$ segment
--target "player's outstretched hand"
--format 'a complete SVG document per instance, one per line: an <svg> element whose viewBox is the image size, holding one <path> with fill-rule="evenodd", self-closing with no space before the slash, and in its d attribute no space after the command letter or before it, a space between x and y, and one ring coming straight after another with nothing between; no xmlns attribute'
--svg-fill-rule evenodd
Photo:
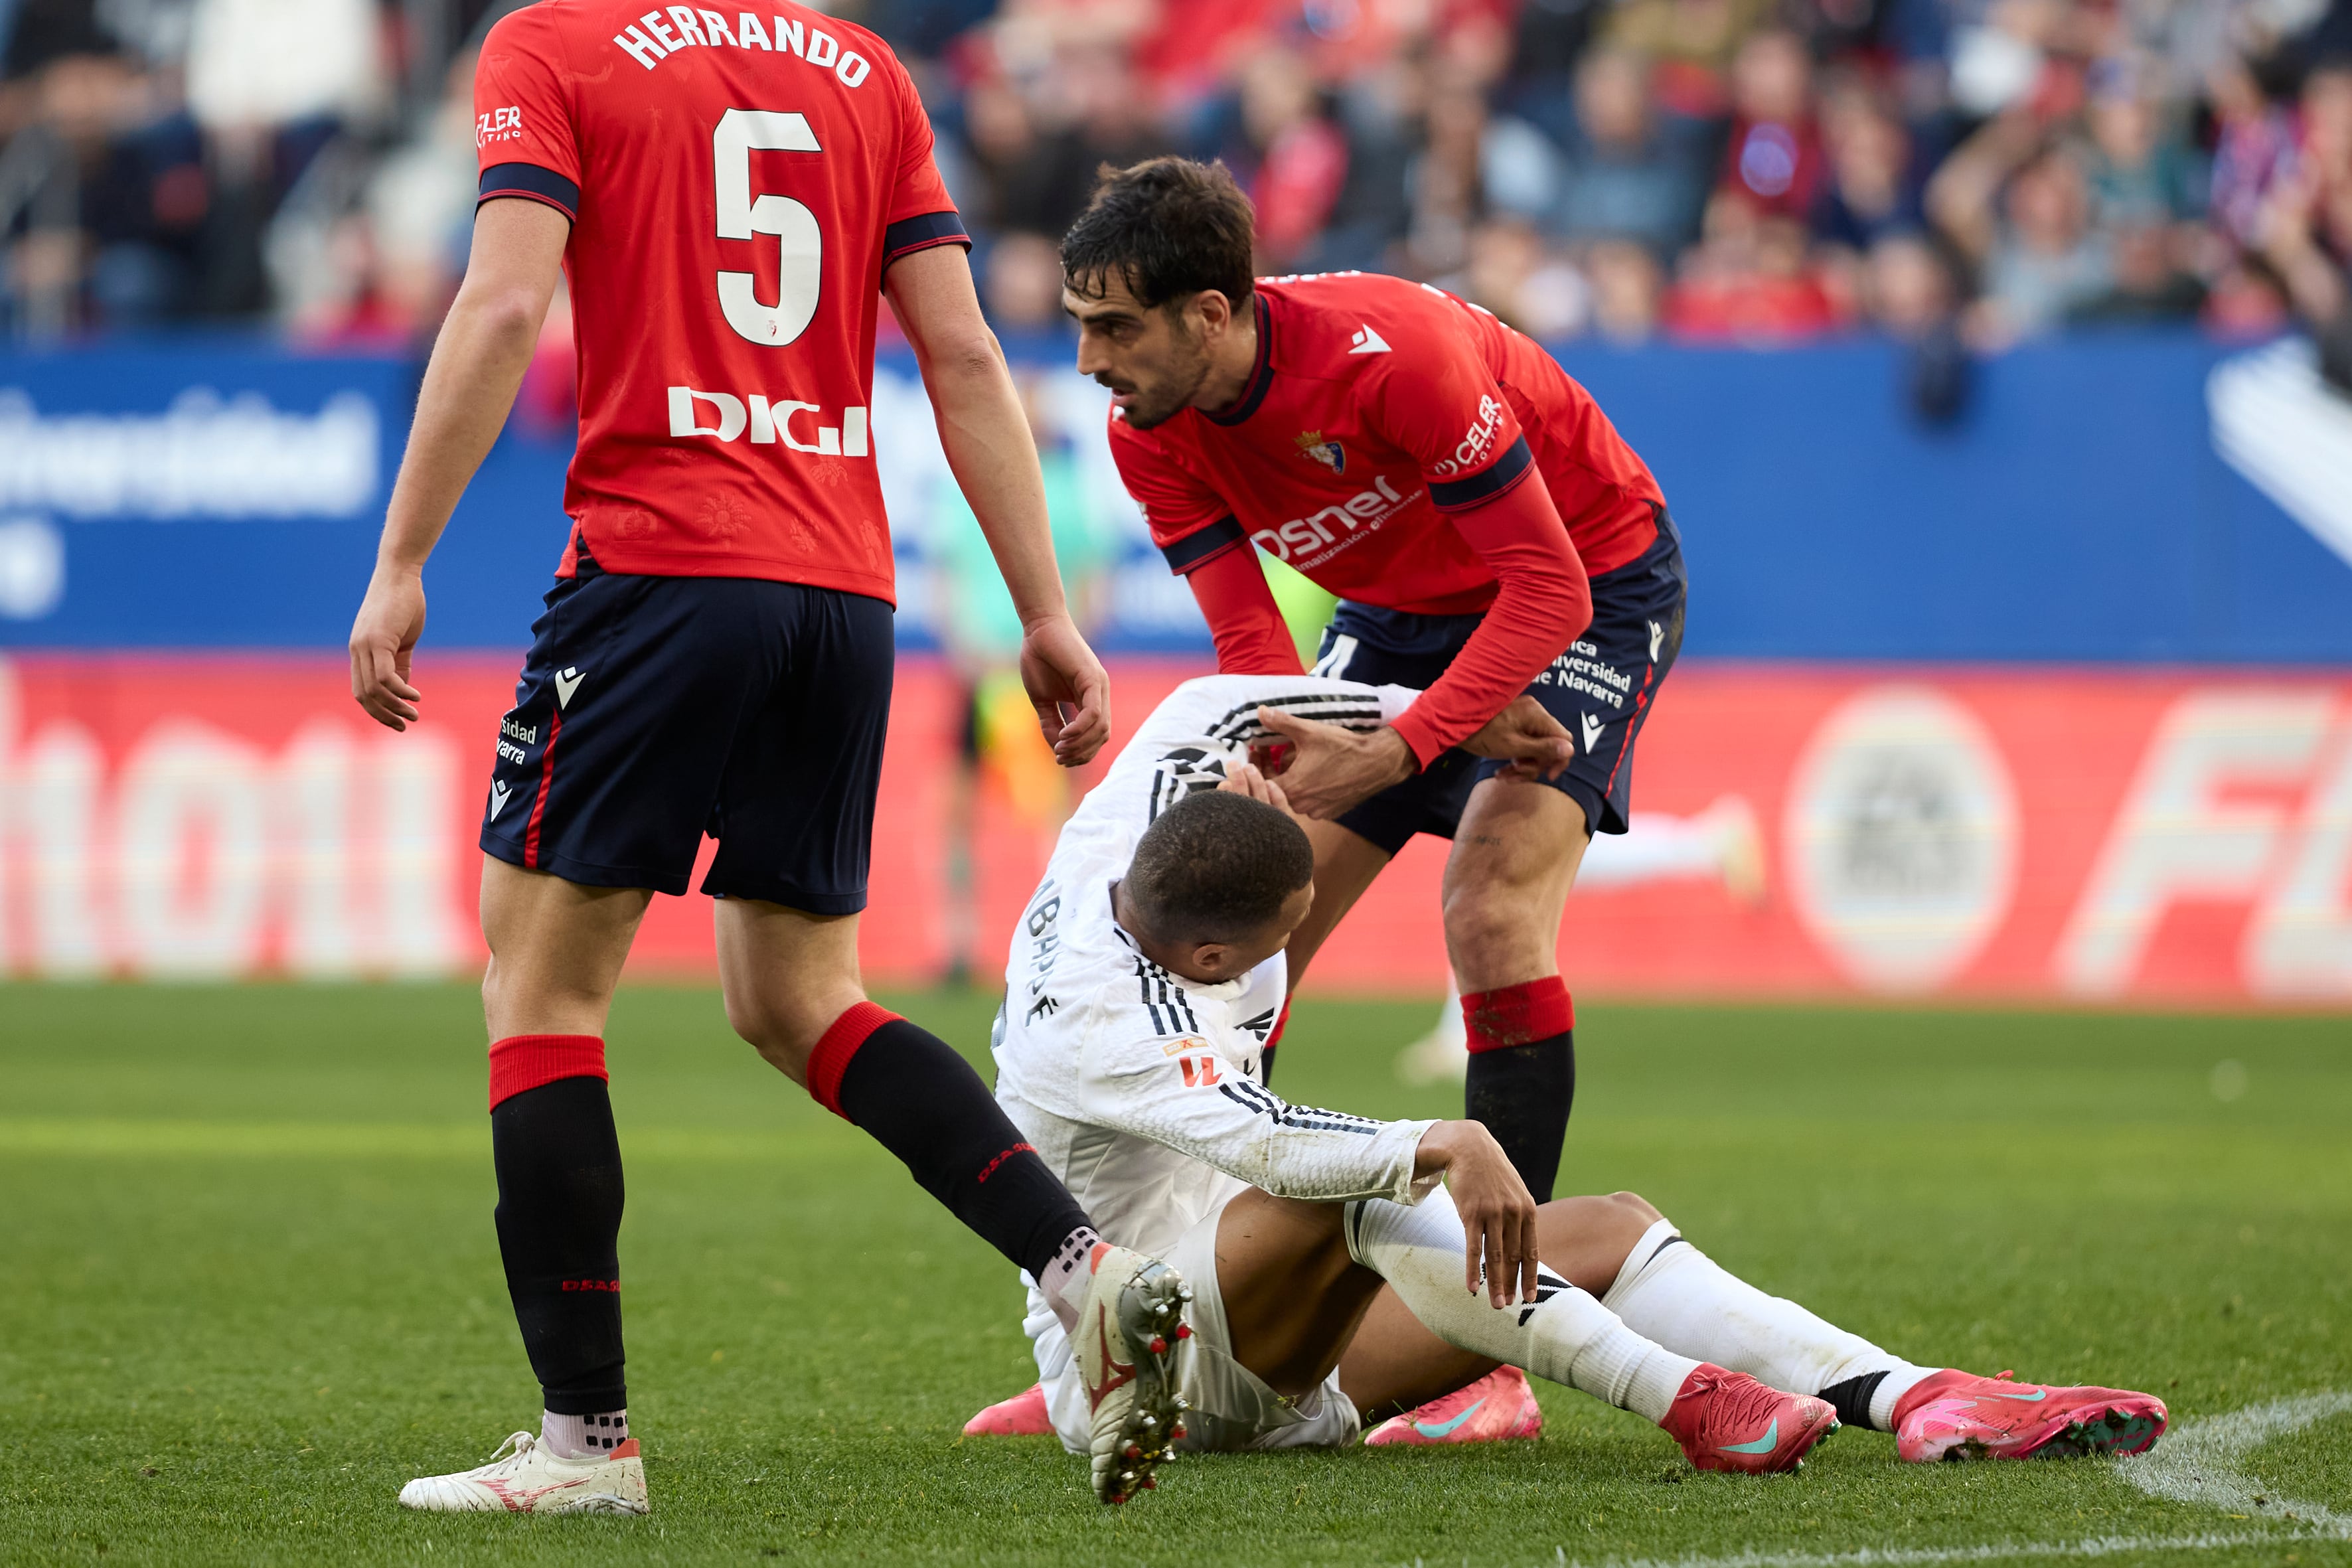
<svg viewBox="0 0 2352 1568"><path fill-rule="evenodd" d="M352 696L371 717L396 731L418 719L421 691L410 683L412 657L425 626L427 607L419 573L380 567L371 580L350 637Z"/></svg>
<svg viewBox="0 0 2352 1568"><path fill-rule="evenodd" d="M1504 769L1504 776L1548 782L1557 778L1574 758L1574 742L1569 731L1532 696L1521 694L1462 744L1463 749L1483 758L1504 760L1511 765Z"/></svg>
<svg viewBox="0 0 2352 1568"><path fill-rule="evenodd" d="M1267 776L1255 764L1244 763L1230 770L1223 783L1218 786L1219 792L1239 794L1272 805L1296 818L1283 788Z"/></svg>
<svg viewBox="0 0 2352 1568"><path fill-rule="evenodd" d="M1256 711L1261 724L1290 743L1293 756L1281 773L1290 809L1300 816L1328 820L1337 817L1378 792L1412 776L1419 770L1416 757L1400 734L1387 726L1365 733L1302 718L1263 705Z"/></svg>
<svg viewBox="0 0 2352 1568"><path fill-rule="evenodd" d="M1110 735L1108 680L1105 669L1067 616L1038 621L1025 630L1020 658L1020 673L1044 733L1060 766L1074 768L1091 761Z"/></svg>
<svg viewBox="0 0 2352 1568"><path fill-rule="evenodd" d="M1439 1121L1423 1136L1416 1163L1416 1176L1442 1173L1465 1230L1465 1285L1473 1295L1480 1289L1482 1269L1490 1304L1498 1310L1516 1301L1533 1301L1538 1290L1538 1220L1536 1202L1504 1151L1483 1124L1473 1121Z"/></svg>

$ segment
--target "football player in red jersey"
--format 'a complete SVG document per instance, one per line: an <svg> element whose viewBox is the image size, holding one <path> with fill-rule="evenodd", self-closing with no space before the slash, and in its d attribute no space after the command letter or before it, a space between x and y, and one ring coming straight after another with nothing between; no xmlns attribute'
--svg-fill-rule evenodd
<svg viewBox="0 0 2352 1568"><path fill-rule="evenodd" d="M950 462L992 545L1026 629L1020 667L1046 737L1066 766L1090 759L1108 734L1105 675L1064 608L1034 445L967 269L965 231L935 171L929 126L907 73L875 35L794 3L730 13L617 0L541 0L491 29L476 76L481 197L467 273L436 346L351 649L354 697L395 731L420 717L410 658L425 626L424 563L509 409L561 268L575 301L582 429L565 494L570 535L501 733L480 836L498 1231L510 1293L543 1400L542 1422L479 1469L412 1482L401 1500L421 1509L645 1512L644 1472L627 1425L616 1250L624 1190L602 1041L613 989L652 891L684 893L705 831L720 844L707 877L729 1021L771 1062L898 1154L931 1194L1045 1286L1093 1376L1095 1488L1114 1503L1144 1485L1179 1424L1171 1361L1184 1286L1164 1265L1107 1245L952 1048L864 996L856 950L892 673L892 556L867 425L878 295L887 294L919 360Z"/></svg>
<svg viewBox="0 0 2352 1568"><path fill-rule="evenodd" d="M1109 445L1170 564L1192 584L1226 671L1292 672L1297 660L1254 552L1282 559L1339 597L1316 671L1424 691L1394 724L1364 736L1271 712L1265 721L1297 748L1282 783L1294 807L1317 820L1316 907L1288 946L1292 980L1384 865L1417 832L1454 839L1444 883L1445 932L1470 1038L1467 1114L1493 1130L1539 1203L1549 1199L1574 1088L1572 1016L1556 951L1564 903L1591 833L1625 831L1633 741L1682 641L1685 584L1677 536L1656 482L1589 395L1536 345L1486 312L1428 286L1362 273L1253 280L1251 207L1223 167L1162 158L1108 175L1065 240L1066 304L1080 324L1079 368L1114 390ZM1561 724L1559 763L1541 771L1470 757L1456 746L1524 690Z"/></svg>

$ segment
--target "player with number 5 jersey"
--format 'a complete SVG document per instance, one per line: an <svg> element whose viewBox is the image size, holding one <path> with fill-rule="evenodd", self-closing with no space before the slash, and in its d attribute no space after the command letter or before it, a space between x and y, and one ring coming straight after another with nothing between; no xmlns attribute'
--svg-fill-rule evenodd
<svg viewBox="0 0 2352 1568"><path fill-rule="evenodd" d="M477 70L476 104L482 196L518 195L551 205L573 221L567 270L577 320L582 429L564 507L575 525L564 576L583 546L609 572L760 578L822 585L892 600L892 566L867 417L880 284L890 265L925 248L970 243L934 164L930 127L910 80L884 44L860 27L799 7L727 12L544 0L507 16L490 31Z"/></svg>
<svg viewBox="0 0 2352 1568"><path fill-rule="evenodd" d="M628 1419L617 1247L624 1191L603 1038L614 988L652 892L685 893L706 834L719 842L707 872L728 1021L766 1060L898 1155L927 1191L1036 1280L1088 1365L1093 1487L1109 1503L1143 1489L1181 1424L1171 1363L1187 1289L1167 1266L1107 1243L951 1047L865 997L856 956L894 662L892 552L867 420L877 314L886 294L919 363L950 465L991 544L1025 630L1020 668L1045 737L1065 766L1087 762L1108 736L1107 679L1069 617L1054 559L1034 446L965 262L969 239L934 167L930 129L906 71L872 33L795 4L726 12L617 0L539 0L493 26L477 65L480 201L466 279L436 344L352 647L354 698L394 731L425 715L410 658L425 628L425 562L509 411L560 274L570 279L577 339L582 427L563 500L567 539L498 742L481 825L489 1097L500 1255L543 1413L478 1468L412 1481L401 1501L420 1510L646 1512L646 1478ZM950 1294L875 1278L903 1343L926 1342Z"/></svg>

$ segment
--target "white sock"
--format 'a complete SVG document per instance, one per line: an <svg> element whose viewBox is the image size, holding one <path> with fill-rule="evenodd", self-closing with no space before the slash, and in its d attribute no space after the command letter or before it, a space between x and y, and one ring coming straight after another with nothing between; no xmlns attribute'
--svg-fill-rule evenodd
<svg viewBox="0 0 2352 1568"><path fill-rule="evenodd" d="M1036 1282L1066 1334L1075 1332L1090 1279L1092 1251L1103 1239L1090 1226L1081 1226L1062 1242L1045 1269L1045 1278Z"/></svg>
<svg viewBox="0 0 2352 1568"><path fill-rule="evenodd" d="M1769 1296L1729 1273L1680 1237L1670 1221L1660 1219L1643 1235L1602 1300L1633 1328L1676 1352L1744 1373L1785 1392L1817 1395L1853 1379L1884 1373L1868 1398L1868 1426L1889 1431L1895 1400L1935 1369L1916 1367L1854 1334L1840 1330L1791 1300ZM1842 1416L1864 1413L1842 1409Z"/></svg>
<svg viewBox="0 0 2352 1568"><path fill-rule="evenodd" d="M1663 1420L1676 1394L1698 1363L1641 1337L1598 1300L1547 1269L1540 1271L1538 1300L1495 1310L1484 1293L1473 1294L1465 1286L1465 1239L1459 1214L1443 1187L1413 1207L1371 1199L1348 1205L1348 1236L1352 1257L1384 1278L1417 1319L1448 1342L1582 1391L1655 1422Z"/></svg>
<svg viewBox="0 0 2352 1568"><path fill-rule="evenodd" d="M629 1438L626 1409L590 1415L569 1415L543 1410L541 1445L559 1458L572 1459L601 1458Z"/></svg>

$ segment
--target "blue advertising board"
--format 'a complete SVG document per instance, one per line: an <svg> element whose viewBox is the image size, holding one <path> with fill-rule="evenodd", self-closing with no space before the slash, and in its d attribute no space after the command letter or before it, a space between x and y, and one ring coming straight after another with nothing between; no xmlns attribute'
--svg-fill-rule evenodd
<svg viewBox="0 0 2352 1568"><path fill-rule="evenodd" d="M1688 652L1801 658L2352 663L2352 415L2317 389L2299 344L2225 351L2190 335L2123 334L2028 347L1978 366L1968 406L1950 425L1925 425L1908 408L1901 350L1874 342L1779 351L1565 348L1560 355L1658 472L1686 540L1694 580ZM0 356L0 646L25 647L337 647L344 641L407 428L418 366L399 357L306 355L249 342L192 339ZM468 491L427 576L434 647L514 648L521 644L567 531L561 499L569 444L510 429ZM1042 437L1066 459L1070 503L1090 509L1108 540L1097 638L1106 651L1206 649L1205 632L1120 491L1101 439L1102 393L1063 365L1030 357L1023 366ZM885 356L874 395L875 446L901 560L901 646L930 642L951 489L910 361Z"/></svg>

